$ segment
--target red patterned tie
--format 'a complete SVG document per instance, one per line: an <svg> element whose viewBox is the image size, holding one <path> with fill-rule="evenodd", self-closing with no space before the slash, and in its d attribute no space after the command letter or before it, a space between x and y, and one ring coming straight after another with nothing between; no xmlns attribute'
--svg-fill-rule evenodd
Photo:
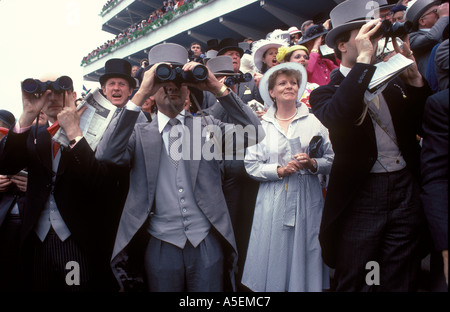
<svg viewBox="0 0 450 312"><path fill-rule="evenodd" d="M55 158L60 148L60 144L54 141L53 142L53 158Z"/></svg>
<svg viewBox="0 0 450 312"><path fill-rule="evenodd" d="M60 127L58 121L56 121L56 122L51 125L53 126L48 127L47 130L50 134L53 137ZM54 141L52 141L53 143L52 149L53 151L53 158L55 158L60 148L60 144Z"/></svg>

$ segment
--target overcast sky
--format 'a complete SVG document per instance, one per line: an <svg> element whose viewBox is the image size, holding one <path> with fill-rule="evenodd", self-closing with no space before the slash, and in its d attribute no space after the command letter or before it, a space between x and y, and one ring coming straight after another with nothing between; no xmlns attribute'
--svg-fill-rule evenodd
<svg viewBox="0 0 450 312"><path fill-rule="evenodd" d="M101 30L101 18L99 14L106 0L0 0L0 28L2 32L0 36L0 91L1 96L0 109L6 109L12 112L18 120L22 110L20 82L27 78L37 78L47 72L55 72L70 76L74 81L75 92L81 95L83 82L89 89L94 84L83 81L81 63L82 58L95 48L115 36Z"/></svg>

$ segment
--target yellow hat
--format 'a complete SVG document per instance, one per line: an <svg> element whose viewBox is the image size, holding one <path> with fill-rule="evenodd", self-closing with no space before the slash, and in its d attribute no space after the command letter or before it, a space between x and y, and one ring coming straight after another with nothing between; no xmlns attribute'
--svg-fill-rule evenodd
<svg viewBox="0 0 450 312"><path fill-rule="evenodd" d="M302 50L309 54L309 51L305 46L301 45L294 45L289 47L283 46L278 49L278 52L276 58L279 63L281 63L284 61L286 54L291 53L294 51L298 50Z"/></svg>

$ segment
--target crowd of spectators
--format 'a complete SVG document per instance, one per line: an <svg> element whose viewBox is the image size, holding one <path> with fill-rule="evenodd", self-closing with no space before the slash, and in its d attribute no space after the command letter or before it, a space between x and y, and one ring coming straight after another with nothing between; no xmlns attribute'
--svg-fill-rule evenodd
<svg viewBox="0 0 450 312"><path fill-rule="evenodd" d="M166 16L168 21L170 19L174 16L167 13L171 12L174 13L190 9L189 4L201 1L199 0L170 0L166 1L163 1L162 7L150 13L148 18L135 23L117 35L114 39L108 40L103 44L92 51L82 59L81 66L89 63L94 58L109 52L115 48L124 44L127 42L132 40L152 29L161 25L165 16ZM110 6L112 1L108 1L104 8ZM187 5L186 6L182 8L183 5Z"/></svg>
<svg viewBox="0 0 450 312"><path fill-rule="evenodd" d="M366 9L359 0L346 0L335 7L326 22L308 21L285 30L275 29L261 40L229 38L208 40L205 50L198 41L185 47L172 43L158 44L137 67L122 59L110 59L105 64L105 73L99 79L103 96L116 107L116 113L96 151L89 147L79 128L74 107L66 107L65 97L53 91L51 100L63 113L44 103L43 97L23 93L24 110L17 124L9 112L0 110L0 128L7 137L0 142L0 244L2 253L0 269L0 287L18 287L9 283L22 273L14 271L18 250L2 242L17 234L13 216L22 223L21 202L11 204L10 188L13 182L27 198L28 210L41 211L41 217L22 214L28 233L35 231L40 240L32 240L33 255L26 263L34 270L32 289L42 290L48 287L46 278L56 271L40 251L51 250L53 257L72 253L96 269L97 276L83 276L81 291L99 288L117 291L116 281L107 281L114 274L122 290L135 292L145 279L147 291L229 291L231 283L241 292L389 291L448 291L448 83L449 3L431 0L380 1L379 19L367 20ZM206 120L229 124L262 126L264 138L243 152L244 159L226 159L209 168L202 158L195 184L191 186L187 159L171 159L170 127L198 116ZM201 62L208 67L208 78L191 88L175 79L162 82L149 67L164 61L190 72L197 65L187 61ZM369 93L369 86L379 63L395 56L413 61L402 73L387 81L381 90ZM163 1L163 7L116 38L120 43L170 12L193 1ZM410 33L393 38L373 34L386 21L410 21L414 26ZM198 262L193 274L183 274L191 264L180 264L181 270L171 261L181 259L195 248L195 253L206 250L198 259L219 259L211 270ZM57 121L71 138L69 146L50 155L51 130ZM102 182L106 184L95 194L99 201L72 196L73 177L80 178L78 194L88 193ZM38 104L42 105L49 127L31 128ZM33 180L44 168L39 153L52 159L53 175L41 174L42 183ZM428 255L431 260L429 282L419 278L421 261ZM30 182L20 189L22 179L12 177L29 161ZM381 282L367 279L377 269L369 270L372 262L382 269ZM130 152L130 159L113 157L120 152L118 146ZM125 129L130 136L135 122L136 126L129 142L120 142ZM32 197L42 185L48 185L45 196ZM84 244L93 250L76 250L69 244ZM102 255L97 261L81 257L85 254ZM83 235L85 226L90 226L96 234ZM139 229L152 236L147 243ZM101 276L101 284L86 284ZM102 240L106 243L104 250L96 250ZM27 157L21 157L27 139ZM83 211L89 211L89 219L81 218ZM144 279L140 266L146 264ZM142 257L137 262L127 255ZM157 129L164 121L170 126ZM183 234L170 236L176 230ZM215 238L225 239L219 245Z"/></svg>

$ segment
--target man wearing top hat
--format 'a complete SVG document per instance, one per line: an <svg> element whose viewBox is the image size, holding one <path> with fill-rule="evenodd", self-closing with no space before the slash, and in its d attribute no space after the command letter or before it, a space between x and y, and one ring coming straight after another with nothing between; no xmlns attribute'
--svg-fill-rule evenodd
<svg viewBox="0 0 450 312"><path fill-rule="evenodd" d="M330 14L333 29L325 36L326 44L334 49L341 62L340 69L332 78L329 84L313 90L310 97L310 103L314 114L328 128L335 156L331 171L319 235L323 258L326 264L335 269L334 277L337 291L416 291L418 287L418 276L422 257L426 254L423 246L426 229L424 215L419 196L420 174L420 145L416 138L420 131L420 124L424 103L431 90L419 72L415 63L406 69L399 78L395 78L377 93L371 95L366 91L375 71L374 63L379 37L373 37L381 25L381 19L367 19L370 8L367 1L346 0L335 7ZM396 51L414 60L406 39L402 48L395 46Z"/></svg>
<svg viewBox="0 0 450 312"><path fill-rule="evenodd" d="M102 92L106 99L118 108L117 113L119 113L128 101L133 92L136 87L138 80L131 75L131 65L127 60L113 58L109 60L105 63L105 73L99 77ZM137 122L144 122L148 121L143 113L139 118Z"/></svg>
<svg viewBox="0 0 450 312"><path fill-rule="evenodd" d="M410 41L410 45L419 68L419 70L423 77L426 77L428 60L434 46L442 41L442 36L445 29L449 22L449 3L445 2L441 4L441 1L431 0L418 0L409 2L404 19L413 23L413 32L409 35Z"/></svg>
<svg viewBox="0 0 450 312"><path fill-rule="evenodd" d="M217 56L225 55L231 57L233 61L233 69L236 74L240 73L241 59L244 54L244 50L240 47L238 41L232 38L225 38L220 41L218 47L218 51ZM261 103L263 102L260 96L259 91L253 79L248 82L241 82L236 85L236 93L242 100L246 104L250 101L254 99ZM210 107L215 104L216 101L214 99L209 102L206 102L206 96L205 98L202 107L206 108Z"/></svg>
<svg viewBox="0 0 450 312"><path fill-rule="evenodd" d="M192 62L186 63L188 56L186 49L180 45L169 43L155 46L149 52L150 69L145 72L141 86L132 99L126 105L113 132L105 132L106 148L98 161L86 159L80 154L80 161L85 161L85 170L79 175L94 176L99 183L118 167L130 168L130 186L118 229L111 261L111 265L122 290L170 291L213 291L234 290L234 274L236 262L236 246L233 229L221 185L221 175L217 158L208 159L205 154L208 142L219 142L230 135L243 143L241 147L255 143L265 135L258 132L259 120L253 113L246 114L242 101L209 71L206 80L194 82L172 81L160 82L155 73L162 63L170 64L171 68L181 68L185 73L202 64ZM189 114L183 109L189 86L213 93L236 124L243 127L251 125L256 131L242 136L233 124L226 124L209 116L197 117ZM142 105L148 97L153 97L158 107L157 117L150 123L135 123ZM173 141L181 128L181 137ZM73 147L74 152L78 150L78 144Z"/></svg>
<svg viewBox="0 0 450 312"><path fill-rule="evenodd" d="M240 159L224 160L221 164L223 172L223 180L222 187L233 226L238 252L238 256L236 281L238 290L242 289L240 282L245 261L253 216L254 209L259 183L248 176L243 165L243 154ZM232 58L228 56L222 55L211 59L208 63L208 68L216 77L221 83L226 83L226 80L235 75L233 68ZM204 111L206 113L224 122L233 123L232 119L219 101ZM254 114L254 111L246 104L244 108L247 114ZM233 85L229 88L236 93L236 85Z"/></svg>

